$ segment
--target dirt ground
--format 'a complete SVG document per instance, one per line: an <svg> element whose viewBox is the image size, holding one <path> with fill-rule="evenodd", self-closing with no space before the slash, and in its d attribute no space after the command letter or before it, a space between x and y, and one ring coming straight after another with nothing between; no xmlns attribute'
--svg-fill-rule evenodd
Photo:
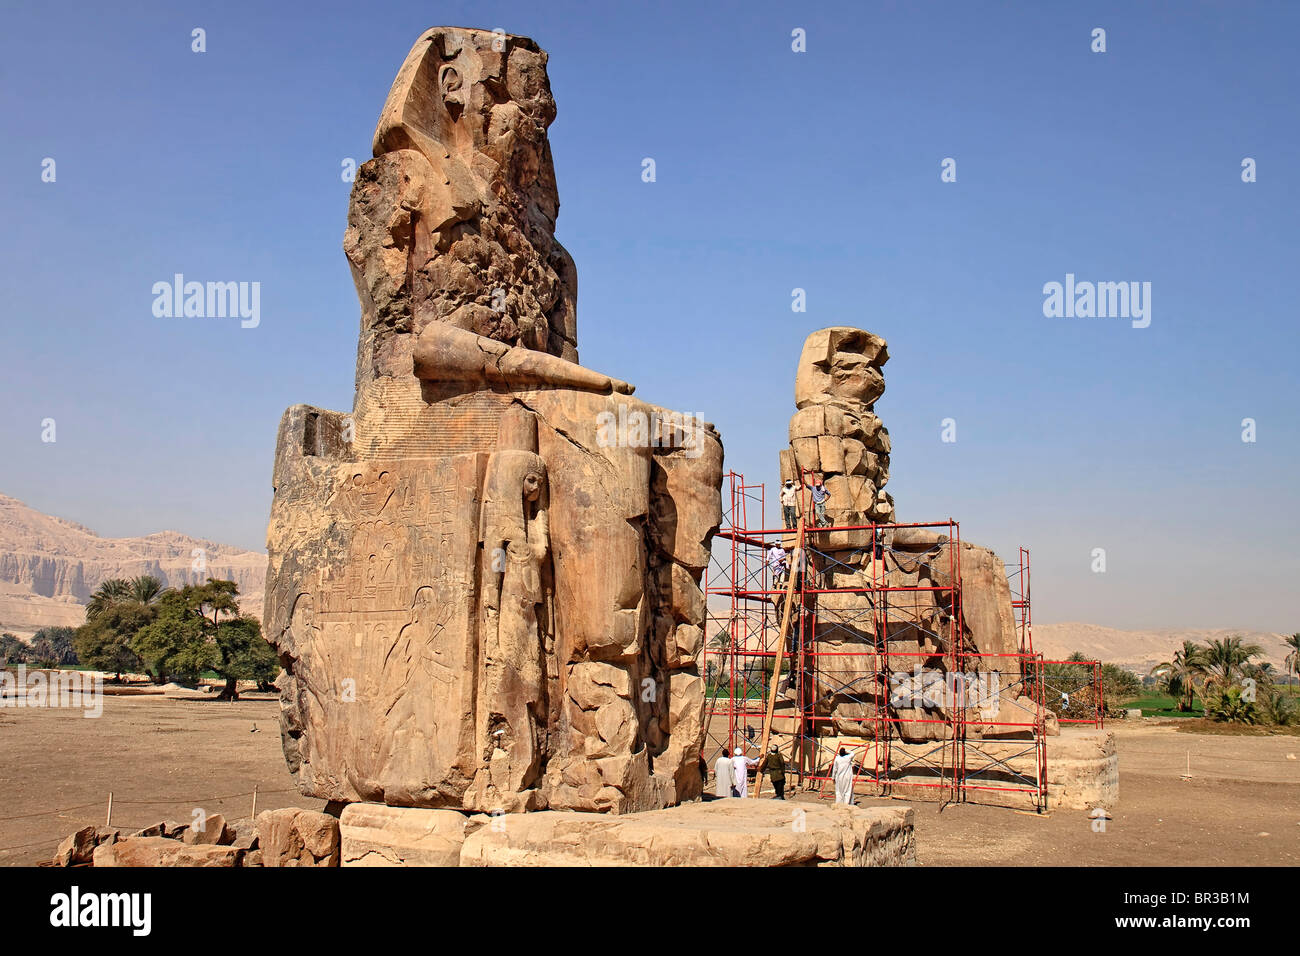
<svg viewBox="0 0 1300 956"><path fill-rule="evenodd" d="M906 803L915 808L918 861L925 866L1055 865L1110 866L1157 865L1198 866L1300 866L1300 758L1300 737L1244 737L1181 733L1174 725L1144 721L1136 724L1114 723L1120 770L1119 800L1102 832L1095 832L1088 811L1051 809L1043 814L970 804L952 805L940 812L938 804L860 797L859 806ZM1190 755L1190 779L1184 779Z"/></svg>
<svg viewBox="0 0 1300 956"><path fill-rule="evenodd" d="M113 825L137 829L163 819L188 821L196 807L234 819L250 814L253 786L259 787L258 810L284 806L321 807L324 802L298 796L283 762L277 724L278 702L270 697L226 702L138 697L105 697L103 716L89 720L72 708L0 709L0 865L29 865L49 860L61 838L83 825L104 823L109 790L114 794ZM1145 721L1136 725L1114 724L1120 758L1120 801L1100 833L1085 811L1050 810L1042 815L968 803L939 811L937 804L915 802L918 855L921 865L1193 865L1300 865L1300 758L1300 737L1239 737L1180 733L1172 726ZM908 801L861 797L859 804L896 804ZM1183 780L1190 752L1191 779ZM797 794L796 799L819 799L813 794Z"/></svg>
<svg viewBox="0 0 1300 956"><path fill-rule="evenodd" d="M195 807L234 820L251 814L253 787L258 787L258 811L291 805L319 809L325 802L299 796L284 763L278 727L278 702L272 694L230 703L210 699L170 700L157 696L104 696L102 716L87 719L78 708L0 708L0 865L31 865L49 860L63 837L83 826L105 824L109 791L114 793L113 826L134 830L162 820L190 821Z"/></svg>

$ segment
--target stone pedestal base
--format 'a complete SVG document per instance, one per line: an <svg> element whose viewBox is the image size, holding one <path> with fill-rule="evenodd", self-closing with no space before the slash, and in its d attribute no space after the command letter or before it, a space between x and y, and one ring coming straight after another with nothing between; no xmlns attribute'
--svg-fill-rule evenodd
<svg viewBox="0 0 1300 956"><path fill-rule="evenodd" d="M1113 732L1091 728L1076 728L1064 725L1060 737L1048 737L1048 807L1066 809L1112 808L1119 802L1119 775L1118 756Z"/></svg>
<svg viewBox="0 0 1300 956"><path fill-rule="evenodd" d="M1047 736L1047 809L1084 809L1116 807L1119 797L1118 759L1113 732L1065 725L1058 736ZM967 745L967 773L978 767L989 768L974 785L1013 788L1033 785L1013 778L1012 773L1035 777L1035 758L1032 740L970 740ZM947 798L951 790L928 786L902 786L906 783L937 783L933 765L940 760L939 742L913 743L893 742L892 763L895 767L911 765L912 771L897 778L893 793L910 801L936 801ZM1033 795L1012 790L971 790L967 792L966 802L1020 808L1033 808ZM859 783L858 795L871 795L873 787ZM942 759L951 760L950 742Z"/></svg>
<svg viewBox="0 0 1300 956"><path fill-rule="evenodd" d="M913 812L907 807L862 808L787 801L729 799L623 815L555 811L489 816L447 811L353 803L341 816L342 866L894 866L915 864Z"/></svg>
<svg viewBox="0 0 1300 956"><path fill-rule="evenodd" d="M341 866L457 866L470 819L468 815L459 811L392 807L377 804L356 803L346 806L340 818Z"/></svg>
<svg viewBox="0 0 1300 956"><path fill-rule="evenodd" d="M861 808L786 801L743 799L727 799L621 816L551 812L509 816L500 827L485 826L466 839L460 865L489 866L813 866L894 866L915 864L913 813L909 808Z"/></svg>

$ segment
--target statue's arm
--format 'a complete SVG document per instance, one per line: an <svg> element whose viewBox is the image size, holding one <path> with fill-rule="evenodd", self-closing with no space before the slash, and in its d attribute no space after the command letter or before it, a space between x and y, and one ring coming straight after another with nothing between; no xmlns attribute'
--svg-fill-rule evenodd
<svg viewBox="0 0 1300 956"><path fill-rule="evenodd" d="M432 382L482 386L493 384L524 388L549 386L590 391L630 394L635 390L632 385L549 354L520 346L514 346L458 328L446 322L432 322L419 334L414 351L414 372L420 379Z"/></svg>

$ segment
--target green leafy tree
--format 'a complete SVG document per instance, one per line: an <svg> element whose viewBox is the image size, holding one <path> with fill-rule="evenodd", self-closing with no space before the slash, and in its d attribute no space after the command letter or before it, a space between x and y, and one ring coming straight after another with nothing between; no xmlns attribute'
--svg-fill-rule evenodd
<svg viewBox="0 0 1300 956"><path fill-rule="evenodd" d="M188 585L179 590L165 593L158 599L156 619L137 634L131 644L132 649L160 675L172 675L191 682L196 682L204 671L212 670L227 681L220 698L236 700L238 680L256 680L261 686L269 683L278 671L278 658L262 636L260 624L255 617L240 616L237 585L232 581L212 579L201 585Z"/></svg>
<svg viewBox="0 0 1300 956"><path fill-rule="evenodd" d="M195 596L196 586L188 585L178 591L174 590L163 595L157 602L154 619L134 634L130 641L130 648L142 661L157 681L162 682L172 676L191 683L197 682L201 674L219 661L219 653L208 640L206 619L199 611L199 602Z"/></svg>
<svg viewBox="0 0 1300 956"><path fill-rule="evenodd" d="M273 648L263 637L260 622L254 617L245 615L221 624L216 630L215 641L221 656L220 662L213 669L227 681L220 697L224 699L233 700L238 698L237 681L242 680L255 680L260 687L267 687L279 672L279 660Z"/></svg>
<svg viewBox="0 0 1300 956"><path fill-rule="evenodd" d="M1066 662L1050 662L1044 665L1043 673L1046 678L1060 681L1079 682L1088 678L1092 672L1091 666L1083 666L1082 662L1087 660L1076 652L1069 657Z"/></svg>
<svg viewBox="0 0 1300 956"><path fill-rule="evenodd" d="M116 675L115 679L120 681L122 674L147 670L143 662L130 646L130 642L137 632L152 621L156 612L155 607L131 602L121 602L102 609L74 632L73 643L76 654L81 664Z"/></svg>
<svg viewBox="0 0 1300 956"><path fill-rule="evenodd" d="M717 696L724 691L729 690L728 684L727 655L731 648L732 638L727 628L720 628L708 642L706 658L706 690L712 696Z"/></svg>
<svg viewBox="0 0 1300 956"><path fill-rule="evenodd" d="M1104 699L1107 703L1117 703L1134 698L1140 693L1142 685L1140 678L1135 674L1113 663L1104 663L1101 668Z"/></svg>
<svg viewBox="0 0 1300 956"><path fill-rule="evenodd" d="M1251 661L1244 666L1241 673L1244 678L1249 678L1255 681L1257 685L1273 685L1280 676L1271 661Z"/></svg>
<svg viewBox="0 0 1300 956"><path fill-rule="evenodd" d="M716 696L721 674L721 666L715 658L711 658L706 661L705 672L706 691L709 696Z"/></svg>
<svg viewBox="0 0 1300 956"><path fill-rule="evenodd" d="M1082 719L1090 717L1095 707L1093 696L1089 691L1094 673L1091 663L1081 652L1074 652L1067 657L1066 662L1050 662L1044 665L1041 672L1043 682L1042 691L1046 707L1059 718Z"/></svg>

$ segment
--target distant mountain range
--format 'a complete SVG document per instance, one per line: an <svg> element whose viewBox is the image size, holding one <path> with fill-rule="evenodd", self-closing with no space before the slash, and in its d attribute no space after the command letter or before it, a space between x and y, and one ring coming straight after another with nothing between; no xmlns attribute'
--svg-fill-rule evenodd
<svg viewBox="0 0 1300 956"><path fill-rule="evenodd" d="M0 493L0 630L24 636L44 626L61 625L76 626L84 622L84 605L98 585L106 579L152 575L169 587L202 582L210 577L234 580L239 587L241 611L261 617L267 556L168 530L132 538L104 538L82 525L38 512L16 499ZM206 570L195 571L196 551L200 551Z"/></svg>
<svg viewBox="0 0 1300 956"><path fill-rule="evenodd" d="M1093 659L1115 663L1145 675L1155 665L1165 661L1188 640L1203 644L1212 639L1240 636L1244 642L1258 644L1264 649L1265 659L1271 661L1280 670L1287 652L1282 642L1290 635L1241 629L1162 629L1131 631L1109 628L1085 623L1070 622L1055 624L1033 624L1033 648L1050 659L1063 659L1076 650Z"/></svg>

